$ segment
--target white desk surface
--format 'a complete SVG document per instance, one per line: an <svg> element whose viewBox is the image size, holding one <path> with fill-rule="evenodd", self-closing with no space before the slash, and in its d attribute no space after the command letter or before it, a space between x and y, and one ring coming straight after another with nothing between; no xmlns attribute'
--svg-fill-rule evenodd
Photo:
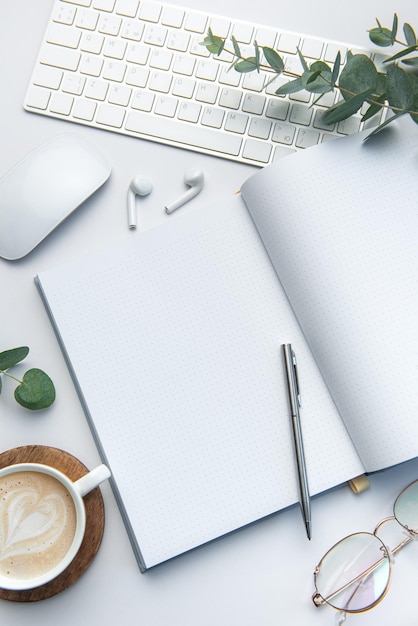
<svg viewBox="0 0 418 626"><path fill-rule="evenodd" d="M109 485L102 486L106 512L105 535L97 557L81 579L65 592L48 600L32 604L0 602L1 622L10 626L83 625L222 626L276 626L280 624L335 624L336 612L329 608L315 609L311 601L314 565L334 542L353 531L372 530L377 522L391 513L391 504L402 487L418 477L418 459L370 477L371 490L356 497L347 486L313 499L313 540L308 542L297 506L174 560L144 574L140 573ZM6 380L0 402L0 450L27 444L51 445L65 449L93 468L100 460L76 393L43 306L33 282L33 276L44 269L138 233L126 229L126 192L131 178L140 172L154 179L154 194L143 200L139 213L140 230L145 230L165 219L177 219L164 213L163 205L183 193L183 172L190 167L204 169L206 176L205 190L181 212L191 210L222 195L235 192L255 168L23 112L22 100L53 0L16 0L0 2L1 97L0 102L0 176L39 143L63 131L76 132L89 137L108 155L114 172L105 188L83 206L70 219L29 256L15 263L0 259L1 317L1 350L27 344L31 349L27 365L43 368L53 377L58 393L54 407L35 415L19 407L12 398L13 387ZM412 0L400 0L387 2L354 0L348 5L338 6L329 0L299 0L280 4L266 0L255 3L241 0L212 0L209 10L292 30L367 46L366 30L374 25L375 16L390 26L395 9L400 19L418 28L418 5ZM418 623L415 595L418 549L415 543L397 556L391 588L383 602L372 611L348 618L349 624L413 626ZM201 0L185 0L182 4L203 10L207 5Z"/></svg>

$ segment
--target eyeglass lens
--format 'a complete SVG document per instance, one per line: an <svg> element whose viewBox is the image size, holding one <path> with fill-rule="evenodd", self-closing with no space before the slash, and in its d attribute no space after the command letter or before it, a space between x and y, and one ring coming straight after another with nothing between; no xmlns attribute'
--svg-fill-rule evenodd
<svg viewBox="0 0 418 626"><path fill-rule="evenodd" d="M394 514L399 523L410 530L418 533L418 481L416 481L404 489L398 497L394 505Z"/></svg>
<svg viewBox="0 0 418 626"><path fill-rule="evenodd" d="M348 612L362 611L375 605L384 594L388 586L390 578L390 563L384 545L378 537L369 533L358 533L345 538L334 546L323 558L315 576L315 580L317 591L325 601L336 609Z"/></svg>

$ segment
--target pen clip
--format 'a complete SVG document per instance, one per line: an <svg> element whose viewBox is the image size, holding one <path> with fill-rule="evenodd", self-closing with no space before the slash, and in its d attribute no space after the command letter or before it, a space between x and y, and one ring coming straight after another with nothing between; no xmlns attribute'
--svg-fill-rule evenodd
<svg viewBox="0 0 418 626"><path fill-rule="evenodd" d="M292 362L294 371L296 387L298 405L301 407L301 399L300 388L298 372L296 357L295 353L292 349L291 353L292 355Z"/></svg>

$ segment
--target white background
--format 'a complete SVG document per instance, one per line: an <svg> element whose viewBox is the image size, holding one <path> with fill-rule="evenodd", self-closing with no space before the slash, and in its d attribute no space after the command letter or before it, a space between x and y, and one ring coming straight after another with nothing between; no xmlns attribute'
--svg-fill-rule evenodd
<svg viewBox="0 0 418 626"><path fill-rule="evenodd" d="M92 565L75 585L60 595L40 603L29 604L0 601L1 622L10 626L60 624L64 626L83 625L144 624L155 626L275 626L279 624L334 624L335 612L328 608L315 609L310 599L313 591L313 569L323 554L340 537L359 530L372 530L380 519L391 514L391 504L402 487L418 477L418 459L370 477L371 489L357 497L346 487L313 499L313 540L307 541L298 506L176 559L144 574L140 574L109 484L102 486L106 511L106 526L102 545ZM0 261L1 315L0 350L26 344L32 349L26 364L45 369L55 380L58 396L53 408L35 415L19 407L12 398L14 386L6 381L0 401L0 451L24 444L42 444L64 448L92 468L100 460L66 366L32 279L39 271L137 234L126 229L126 190L136 172L152 177L155 192L141 203L138 217L141 231L150 228L165 219L177 219L164 213L163 205L183 193L183 172L190 167L203 169L207 178L204 190L183 212L224 195L234 193L255 169L219 159L25 113L22 108L23 97L53 0L3 0L0 4L1 97L0 102L0 176L20 158L48 138L65 131L81 133L96 143L110 158L113 173L108 184L28 257L16 262ZM389 2L352 0L349 5L323 0L280 3L263 0L254 3L247 0L211 0L210 12L226 14L255 22L367 46L367 29L372 27L376 16L389 26L395 9L401 21L410 21L418 30L418 7L412 0ZM377 609L348 619L352 624L412 626L418 624L415 592L417 579L418 549L414 543L397 556L390 592ZM184 0L184 5L203 10L208 6L201 0Z"/></svg>

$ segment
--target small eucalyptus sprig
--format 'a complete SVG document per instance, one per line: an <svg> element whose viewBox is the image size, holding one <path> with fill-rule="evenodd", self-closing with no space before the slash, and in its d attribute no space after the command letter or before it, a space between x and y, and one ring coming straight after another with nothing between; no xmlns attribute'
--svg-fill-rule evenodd
<svg viewBox="0 0 418 626"><path fill-rule="evenodd" d="M19 347L13 349L4 351L0 353L0 394L2 389L2 383L1 374L8 377L19 383L15 390L14 395L16 401L25 408L33 410L37 410L47 408L54 402L56 394L53 382L46 373L36 368L28 369L21 380L10 374L8 370L16 365L24 359L29 354L29 347Z"/></svg>
<svg viewBox="0 0 418 626"><path fill-rule="evenodd" d="M413 56L418 50L418 41L413 27L406 22L403 26L403 33L405 41L398 39L398 17L395 13L391 28L385 28L377 19L377 26L368 31L370 39L375 45L386 48L397 45L402 48L382 62L386 72L376 66L373 60L365 54L354 54L348 50L344 64L342 63L341 52L337 53L332 66L322 60L315 60L310 65L298 47L296 51L299 56L303 72L299 74L286 70L285 60L274 48L254 44L254 55L247 57L242 55L240 46L233 35L231 39L233 50L226 49L226 39L217 36L210 30L202 43L214 56L219 56L223 53L231 58L230 64L238 73L259 72L263 70L268 74L274 74L270 79L267 75L264 89L272 83L279 76L286 76L291 79L278 87L274 94L282 96L305 90L316 95L315 104L327 93L339 90L342 98L324 112L323 121L330 126L354 115L366 104L367 108L362 116L360 121L366 121L378 114L383 108L392 110L393 114L375 128L369 136L376 133L399 117L408 114L414 122L418 124L418 77L415 72L418 67L418 56ZM400 61L407 69L400 67Z"/></svg>

